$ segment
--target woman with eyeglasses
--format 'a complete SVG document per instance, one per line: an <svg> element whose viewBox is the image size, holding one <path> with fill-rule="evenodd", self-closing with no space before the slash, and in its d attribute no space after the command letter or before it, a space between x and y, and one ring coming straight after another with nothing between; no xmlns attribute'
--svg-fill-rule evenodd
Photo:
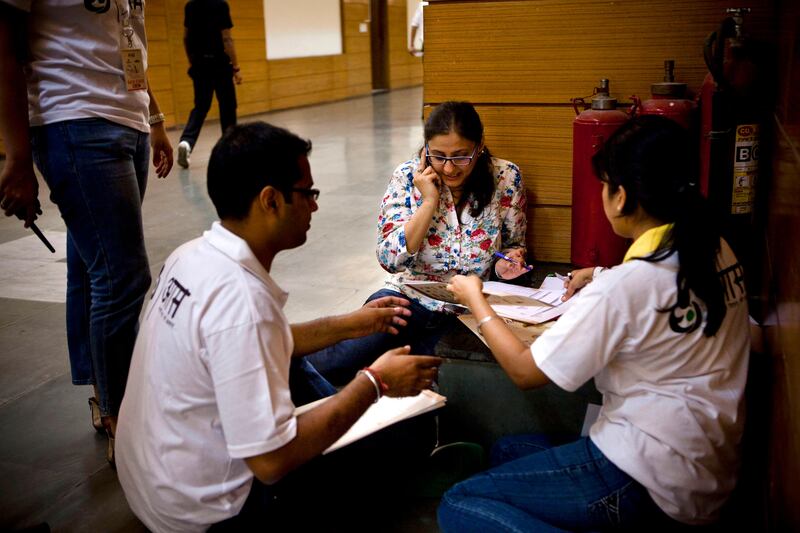
<svg viewBox="0 0 800 533"><path fill-rule="evenodd" d="M580 269L564 285L573 301L564 315L529 347L518 340L485 301L478 277L455 276L448 286L482 323L482 333L497 360L516 385L524 390L552 382L572 392L592 378L603 397L603 406L588 436L567 443L538 434L502 438L492 449L493 468L454 486L442 497L438 520L444 533L498 531L684 531L680 524L702 525L714 522L736 483L750 345L747 306L742 267L716 228L707 204L690 177L695 167L691 139L681 126L663 117L649 116L631 120L608 139L593 161L601 180L604 211L616 234L635 239L622 264L608 270Z"/></svg>
<svg viewBox="0 0 800 533"><path fill-rule="evenodd" d="M493 157L484 143L483 126L479 115L470 103L450 101L437 106L431 113L424 126L424 145L418 154L395 169L383 198L379 215L377 256L381 265L389 274L384 287L370 297L393 296L408 301L411 313L399 335L380 334L341 343L335 347L336 353L325 352L307 358L325 377L335 383L350 380L353 372L390 347L409 344L414 354L431 354L442 335L457 322L454 305L429 298L405 285L407 281L446 281L456 274L474 274L487 280L493 272L501 279L512 279L529 271L525 267L526 197L519 168L514 163ZM516 262L494 258L494 252L500 252Z"/></svg>

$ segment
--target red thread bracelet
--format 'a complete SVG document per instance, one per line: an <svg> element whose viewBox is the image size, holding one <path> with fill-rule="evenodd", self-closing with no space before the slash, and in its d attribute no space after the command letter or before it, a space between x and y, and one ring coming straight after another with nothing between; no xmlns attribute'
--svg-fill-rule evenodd
<svg viewBox="0 0 800 533"><path fill-rule="evenodd" d="M363 370L371 373L375 377L379 384L381 390L384 395L389 389L388 385L383 381L379 373L375 370L369 367L365 367Z"/></svg>

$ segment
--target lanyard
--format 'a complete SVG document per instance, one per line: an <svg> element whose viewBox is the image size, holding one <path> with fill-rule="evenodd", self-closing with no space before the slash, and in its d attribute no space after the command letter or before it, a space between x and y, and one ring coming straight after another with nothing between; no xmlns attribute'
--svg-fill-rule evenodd
<svg viewBox="0 0 800 533"><path fill-rule="evenodd" d="M121 31L120 52L126 85L127 91L147 90L146 74L144 68L144 59L143 46L134 46L134 29L131 20L131 12L129 7L128 0L115 0L118 12L118 19L121 25Z"/></svg>
<svg viewBox="0 0 800 533"><path fill-rule="evenodd" d="M128 5L123 9L120 0L115 0L121 24L121 32L123 37L126 38L128 48L134 48L133 41L134 30L131 21L131 13ZM122 0L124 4L127 4L127 0Z"/></svg>

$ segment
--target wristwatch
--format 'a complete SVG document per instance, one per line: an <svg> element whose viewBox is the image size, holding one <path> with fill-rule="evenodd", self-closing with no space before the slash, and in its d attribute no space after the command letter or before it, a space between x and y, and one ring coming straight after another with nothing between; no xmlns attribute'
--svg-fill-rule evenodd
<svg viewBox="0 0 800 533"><path fill-rule="evenodd" d="M152 125L165 121L165 116L163 112L160 112L155 114L151 114L149 117L149 124Z"/></svg>

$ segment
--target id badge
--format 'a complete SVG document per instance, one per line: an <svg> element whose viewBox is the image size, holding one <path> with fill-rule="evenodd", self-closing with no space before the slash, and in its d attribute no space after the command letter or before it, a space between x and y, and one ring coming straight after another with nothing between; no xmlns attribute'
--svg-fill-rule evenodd
<svg viewBox="0 0 800 533"><path fill-rule="evenodd" d="M143 51L139 48L121 48L120 52L122 61L127 90L132 91L147 90L146 76L143 59Z"/></svg>

